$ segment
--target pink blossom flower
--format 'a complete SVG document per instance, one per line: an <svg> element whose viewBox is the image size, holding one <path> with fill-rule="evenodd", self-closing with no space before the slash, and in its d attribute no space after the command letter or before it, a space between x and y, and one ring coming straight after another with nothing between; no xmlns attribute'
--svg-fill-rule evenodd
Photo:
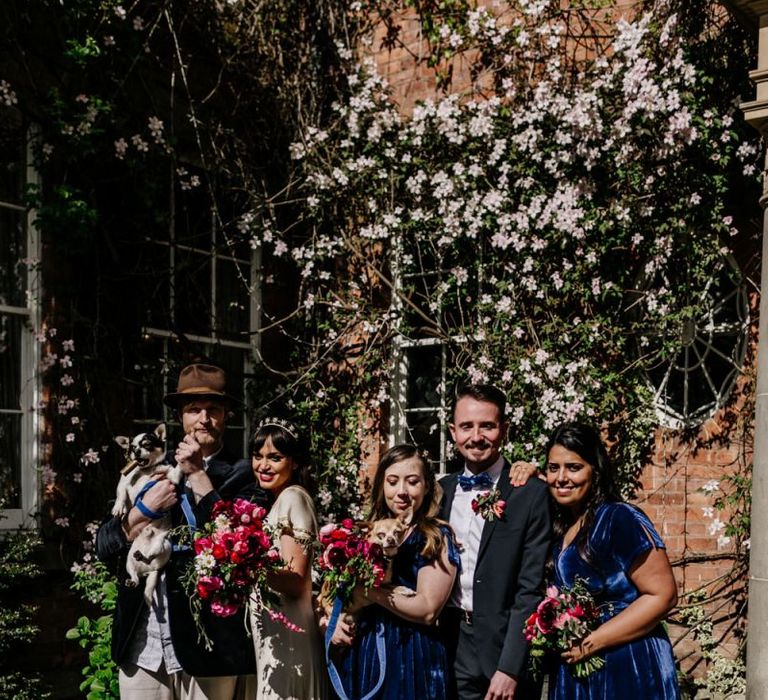
<svg viewBox="0 0 768 700"><path fill-rule="evenodd" d="M228 617L234 615L240 607L238 603L232 603L228 601L214 600L211 604L211 612L218 617Z"/></svg>

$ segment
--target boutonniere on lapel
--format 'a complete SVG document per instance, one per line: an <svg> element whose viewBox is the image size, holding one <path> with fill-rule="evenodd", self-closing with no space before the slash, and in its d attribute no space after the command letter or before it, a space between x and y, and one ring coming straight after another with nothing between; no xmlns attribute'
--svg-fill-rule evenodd
<svg viewBox="0 0 768 700"><path fill-rule="evenodd" d="M496 487L494 489L480 493L471 501L471 507L474 513L481 516L485 520L489 522L502 518L504 514L506 506L506 502L500 498L501 493Z"/></svg>

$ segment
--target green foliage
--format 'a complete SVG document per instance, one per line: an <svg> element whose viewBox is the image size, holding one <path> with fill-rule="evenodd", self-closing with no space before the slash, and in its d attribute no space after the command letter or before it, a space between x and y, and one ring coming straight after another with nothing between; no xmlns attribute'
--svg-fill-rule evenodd
<svg viewBox="0 0 768 700"><path fill-rule="evenodd" d="M69 39L65 41L66 49L64 55L83 66L89 59L100 55L101 50L94 37L88 36L81 42L74 39Z"/></svg>
<svg viewBox="0 0 768 700"><path fill-rule="evenodd" d="M93 618L83 616L78 619L76 627L67 631L66 638L77 642L88 654L88 662L82 672L85 678L80 685L80 690L85 693L88 700L108 700L119 697L118 668L111 655L112 615L117 601L117 585L109 571L103 563L97 561L76 572L72 588L80 593L83 598L96 605L106 614Z"/></svg>
<svg viewBox="0 0 768 700"><path fill-rule="evenodd" d="M36 551L40 544L39 536L33 531L20 531L5 533L0 540L0 598L3 602L0 606L0 670L0 696L22 700L50 697L39 677L33 674L6 671L8 667L7 660L11 653L19 654L19 649L30 645L39 632L39 627L32 621L37 609L30 605L11 601L18 601L29 581L40 576L42 572L34 558Z"/></svg>
<svg viewBox="0 0 768 700"><path fill-rule="evenodd" d="M711 693L721 694L723 698L729 698L746 692L746 676L745 657L743 652L734 658L729 658L723 655L719 648L722 639L716 635L712 616L705 605L707 594L703 589L688 594L686 606L681 609L680 616L683 622L691 628L693 638L700 644L702 657L707 665L707 672L705 676L694 680L693 685L698 688L702 688Z"/></svg>

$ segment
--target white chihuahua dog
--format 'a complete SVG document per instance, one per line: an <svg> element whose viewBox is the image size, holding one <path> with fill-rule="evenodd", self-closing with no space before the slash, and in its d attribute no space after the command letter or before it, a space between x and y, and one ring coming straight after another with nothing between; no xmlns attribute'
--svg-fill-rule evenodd
<svg viewBox="0 0 768 700"><path fill-rule="evenodd" d="M115 441L126 453L127 463L117 487L115 504L111 514L123 518L132 508L139 493L154 475L162 474L178 486L182 473L180 467L162 463L165 453L166 427L163 422L152 432L142 433L131 439L124 436L116 436ZM168 536L171 526L170 515L164 514L146 526L131 544L126 563L126 570L129 576L128 585L137 587L140 577L146 576L144 598L150 605L160 572L171 556L171 543Z"/></svg>

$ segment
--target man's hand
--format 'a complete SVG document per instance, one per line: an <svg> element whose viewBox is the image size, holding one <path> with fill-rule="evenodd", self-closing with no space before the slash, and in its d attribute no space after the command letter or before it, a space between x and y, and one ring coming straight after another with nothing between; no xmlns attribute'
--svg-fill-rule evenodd
<svg viewBox="0 0 768 700"><path fill-rule="evenodd" d="M513 463L510 468L510 484L515 487L524 486L532 476L537 475L538 470L535 464L519 460ZM538 474L539 478L545 479L544 475Z"/></svg>
<svg viewBox="0 0 768 700"><path fill-rule="evenodd" d="M484 700L514 700L518 683L517 679L501 671L496 670L492 678L487 693Z"/></svg>
<svg viewBox="0 0 768 700"><path fill-rule="evenodd" d="M192 433L186 435L178 445L175 454L177 464L186 475L189 475L199 471L203 471L203 455L201 446Z"/></svg>
<svg viewBox="0 0 768 700"><path fill-rule="evenodd" d="M151 477L158 481L142 496L142 502L148 509L158 513L165 512L174 506L178 501L176 486L162 474L156 474ZM123 530L128 541L133 541L152 520L141 512L135 505L129 512L123 523Z"/></svg>
<svg viewBox="0 0 768 700"><path fill-rule="evenodd" d="M200 501L204 496L214 490L213 486L204 468L202 448L191 432L185 436L178 446L175 454L177 463L187 478L187 485L191 488L196 502Z"/></svg>
<svg viewBox="0 0 768 700"><path fill-rule="evenodd" d="M155 512L163 512L168 510L176 504L178 499L175 485L163 475L157 474L152 476L152 479L156 479L157 483L152 486L142 497L142 501L146 507Z"/></svg>

